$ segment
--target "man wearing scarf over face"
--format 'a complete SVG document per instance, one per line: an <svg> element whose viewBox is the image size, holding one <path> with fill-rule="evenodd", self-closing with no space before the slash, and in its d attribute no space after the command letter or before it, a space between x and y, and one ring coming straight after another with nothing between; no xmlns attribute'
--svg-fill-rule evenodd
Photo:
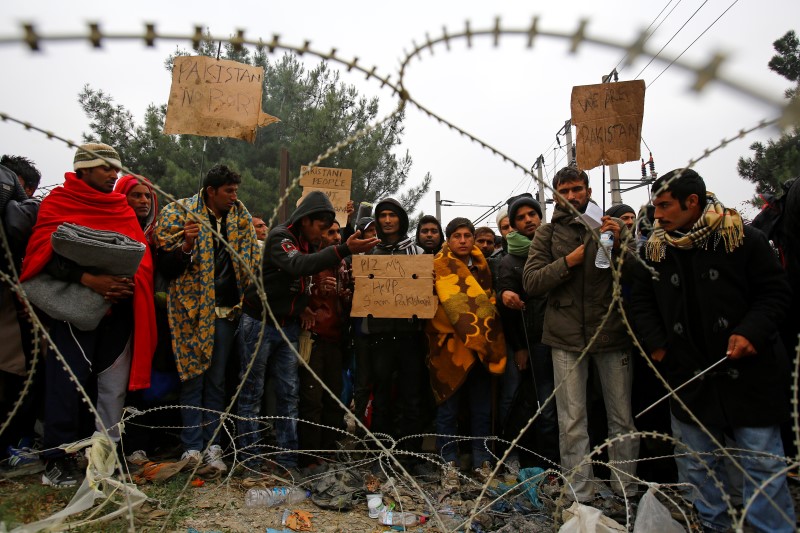
<svg viewBox="0 0 800 533"><path fill-rule="evenodd" d="M468 395L471 415L472 447L472 463L476 477L483 483L492 472L491 458L483 438L491 434L491 385L490 374L503 375L506 363L506 350L504 337L495 303L491 272L481 251L474 243L474 227L467 218L455 218L446 226L447 241L434 259L435 287L440 303L434 317L426 327L429 343L428 363L432 388L438 406L436 422L437 446L448 467L442 483L449 489L458 484L457 474L458 442L452 438L457 432L459 401L462 392Z"/></svg>
<svg viewBox="0 0 800 533"><path fill-rule="evenodd" d="M507 439L513 439L529 417L513 409L516 396L518 404L526 392L533 392L528 397L532 405L541 405L541 412L531 430L536 437L536 453L545 458L542 462L535 458L537 465L546 469L558 465L559 461L557 417L554 398L547 402L555 387L552 358L550 347L541 342L547 298L543 295L536 297L528 296L523 285L523 272L534 236L542 221L542 211L539 203L527 192L508 200L508 214L513 230L505 236L508 252L501 260L498 269L497 300L510 356L514 359L508 363L503 377L498 409L500 423ZM519 464L513 464L518 452L514 449L506 463L511 473L519 469Z"/></svg>
<svg viewBox="0 0 800 533"><path fill-rule="evenodd" d="M634 281L631 313L644 348L673 389L722 359L722 363L678 391L671 397L671 409L686 447L676 451L700 453L688 457L688 480L699 489L701 496L693 501L705 530L726 531L733 527L722 492L708 472L713 471L717 480L725 480L722 454L714 452L723 445L725 433L732 433L739 449L731 451L734 463L743 468L743 497L747 508L746 520L759 531L795 531L795 513L786 480L779 424L787 417L790 366L777 332L789 304L790 292L784 272L763 233L743 224L738 212L724 207L695 171L683 169L665 174L653 184L656 224L642 251L647 264L658 273L657 279L641 268Z"/></svg>
<svg viewBox="0 0 800 533"><path fill-rule="evenodd" d="M113 305L93 331L82 331L66 321L51 320L50 336L77 379L77 385L51 351L46 360L45 425L44 442L46 466L42 483L60 487L77 485L79 476L73 459L57 446L89 436L82 424L87 415L78 386L92 392L103 425L108 429L120 420L126 391L149 388L151 362L156 342L153 295L153 264L150 251L146 250L134 277L123 277L80 266L55 253L51 244L51 234L65 221L93 229L115 231L147 245L147 240L124 195L113 192L120 164L119 155L111 146L97 143L79 146L74 159L74 172L65 173L65 183L51 192L42 202L37 221L28 244L21 282L45 272L56 279L83 285L102 296ZM118 440L119 434L117 429L109 433Z"/></svg>

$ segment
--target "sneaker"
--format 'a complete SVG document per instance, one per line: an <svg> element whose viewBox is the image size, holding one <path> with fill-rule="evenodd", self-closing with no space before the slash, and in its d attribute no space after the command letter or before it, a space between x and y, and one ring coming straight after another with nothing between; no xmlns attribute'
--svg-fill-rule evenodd
<svg viewBox="0 0 800 533"><path fill-rule="evenodd" d="M183 453L180 459L182 461L188 459L186 467L188 468L192 468L196 465L203 463L203 456L199 450L188 450Z"/></svg>
<svg viewBox="0 0 800 533"><path fill-rule="evenodd" d="M473 469L473 474L477 481L484 483L489 479L493 471L493 467L489 461L484 461L481 465Z"/></svg>
<svg viewBox="0 0 800 533"><path fill-rule="evenodd" d="M227 471L227 466L222 460L222 448L218 445L211 445L205 452L203 458L205 463L209 466L221 472Z"/></svg>
<svg viewBox="0 0 800 533"><path fill-rule="evenodd" d="M141 465L145 464L150 461L146 454L145 450L137 450L132 453L126 457L127 462L137 465Z"/></svg>
<svg viewBox="0 0 800 533"><path fill-rule="evenodd" d="M38 451L30 447L22 447L16 448L10 445L9 445L6 450L8 457L8 464L10 468L21 468L28 465L36 463L39 461L38 456Z"/></svg>
<svg viewBox="0 0 800 533"><path fill-rule="evenodd" d="M80 472L78 471L75 459L69 456L59 458L47 461L42 479L43 484L58 488L71 487L77 485L81 478Z"/></svg>
<svg viewBox="0 0 800 533"><path fill-rule="evenodd" d="M460 489L460 481L458 471L459 469L456 461L451 461L445 464L441 480L442 488L446 490L454 490L456 491Z"/></svg>

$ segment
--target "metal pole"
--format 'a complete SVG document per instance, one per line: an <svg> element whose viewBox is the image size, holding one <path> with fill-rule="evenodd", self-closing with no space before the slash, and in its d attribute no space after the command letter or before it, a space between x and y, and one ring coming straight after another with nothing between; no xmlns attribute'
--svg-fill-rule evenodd
<svg viewBox="0 0 800 533"><path fill-rule="evenodd" d="M435 209L436 213L436 217L440 222L441 224L441 202L440 191L438 190L436 191L435 192L435 199L436 205Z"/></svg>
<svg viewBox="0 0 800 533"><path fill-rule="evenodd" d="M572 166L577 163L573 157L573 153L572 149L573 145L573 141L571 125L571 118L565 121L564 129L566 137L567 149L567 156L568 166Z"/></svg>
<svg viewBox="0 0 800 533"><path fill-rule="evenodd" d="M541 154L537 160L538 197L538 201L542 210L542 222L546 222L547 218L546 206L545 185L543 179L543 172L544 158Z"/></svg>
<svg viewBox="0 0 800 533"><path fill-rule="evenodd" d="M618 165L609 165L610 171L610 178L611 200L611 205L614 206L622 204L621 192L620 187L620 180L619 176Z"/></svg>

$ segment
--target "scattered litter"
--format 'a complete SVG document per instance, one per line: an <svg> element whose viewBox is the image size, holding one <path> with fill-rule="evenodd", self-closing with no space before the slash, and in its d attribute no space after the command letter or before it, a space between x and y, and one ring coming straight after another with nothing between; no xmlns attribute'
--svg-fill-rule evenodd
<svg viewBox="0 0 800 533"><path fill-rule="evenodd" d="M284 512L281 524L288 527L294 531L312 531L312 526L311 519L314 515L308 512L301 510L297 510L291 511L287 508Z"/></svg>
<svg viewBox="0 0 800 533"><path fill-rule="evenodd" d="M564 522L558 533L604 533L627 532L627 529L612 519L602 514L600 510L590 506L581 504L574 501L570 508L562 510L562 519Z"/></svg>
<svg viewBox="0 0 800 533"><path fill-rule="evenodd" d="M634 533L685 533L685 528L672 517L668 509L657 499L656 492L656 487L650 486L646 492L642 497L639 504L633 530Z"/></svg>

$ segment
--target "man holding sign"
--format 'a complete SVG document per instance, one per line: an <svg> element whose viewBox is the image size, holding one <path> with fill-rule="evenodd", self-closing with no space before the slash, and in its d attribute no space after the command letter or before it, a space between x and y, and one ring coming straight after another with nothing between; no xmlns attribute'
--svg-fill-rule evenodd
<svg viewBox="0 0 800 533"><path fill-rule="evenodd" d="M334 223L335 211L327 195L319 191L313 191L305 197L286 222L270 230L263 253L263 288L267 295L268 309L263 306L255 284L250 284L245 294L239 337L241 352L241 377L244 383L238 402L238 414L241 418L237 424L241 449L245 457L252 457L247 466L256 467L261 461L256 457L261 446L260 425L256 419L259 415L267 372L274 376L276 383L276 393L280 399L277 415L281 417L276 424L278 446L287 452L277 459L284 468L297 468L297 456L292 452L298 449L297 422L299 411L299 387L297 351L301 317L313 324L313 315L305 311L311 296L311 276L324 270L337 267L344 257L371 250L379 242L377 238L361 239L358 231L343 244L333 245L315 252L323 234ZM263 320L264 338L258 343ZM281 329L289 341L284 340Z"/></svg>
<svg viewBox="0 0 800 533"><path fill-rule="evenodd" d="M362 323L363 332L367 335L370 354L370 371L373 381L373 399L372 431L389 434L395 439L421 433L422 428L423 400L423 387L427 387L427 378L424 365L424 357L427 350L422 328L422 323L415 315L404 318L376 318L369 316ZM420 255L424 253L407 234L409 223L408 215L399 202L391 198L386 198L377 204L375 210L378 234L381 242L371 253L378 255ZM405 442L403 448L419 451L422 441ZM403 392L392 403L392 391L395 385Z"/></svg>

